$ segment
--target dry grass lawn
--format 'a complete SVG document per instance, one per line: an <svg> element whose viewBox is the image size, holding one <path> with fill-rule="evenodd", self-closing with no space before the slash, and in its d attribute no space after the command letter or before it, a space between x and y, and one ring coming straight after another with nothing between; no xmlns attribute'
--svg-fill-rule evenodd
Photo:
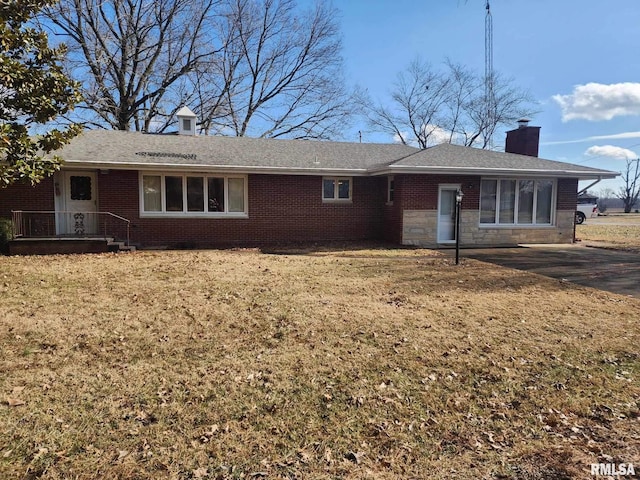
<svg viewBox="0 0 640 480"><path fill-rule="evenodd" d="M636 214L613 214L586 220L584 224L576 226L576 237L588 245L600 247L631 251L640 253L640 215Z"/></svg>
<svg viewBox="0 0 640 480"><path fill-rule="evenodd" d="M135 254L0 258L0 479L385 479L414 478L559 479L590 478L590 463L633 462L640 471L640 300L599 291L466 259L458 268L448 258L430 250L370 249L261 252L252 250L139 252Z"/></svg>

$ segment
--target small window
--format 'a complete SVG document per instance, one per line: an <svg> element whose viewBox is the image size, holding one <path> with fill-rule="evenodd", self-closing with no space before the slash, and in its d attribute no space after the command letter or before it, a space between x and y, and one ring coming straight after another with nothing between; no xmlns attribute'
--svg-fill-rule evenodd
<svg viewBox="0 0 640 480"><path fill-rule="evenodd" d="M70 176L70 192L71 200L92 200L91 189L91 176Z"/></svg>
<svg viewBox="0 0 640 480"><path fill-rule="evenodd" d="M387 187L387 203L389 204L393 204L394 200L394 176L390 176L386 178L388 178Z"/></svg>
<svg viewBox="0 0 640 480"><path fill-rule="evenodd" d="M352 183L350 178L333 178L325 177L323 180L323 201L351 201L351 185Z"/></svg>
<svg viewBox="0 0 640 480"><path fill-rule="evenodd" d="M182 119L182 129L185 131L191 131L191 119Z"/></svg>

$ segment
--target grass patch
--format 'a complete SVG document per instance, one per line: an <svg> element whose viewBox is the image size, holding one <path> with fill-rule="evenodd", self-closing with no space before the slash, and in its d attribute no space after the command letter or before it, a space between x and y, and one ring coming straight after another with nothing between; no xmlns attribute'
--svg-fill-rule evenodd
<svg viewBox="0 0 640 480"><path fill-rule="evenodd" d="M336 252L326 249L265 254L254 250L140 252L134 255L0 257L0 400L0 478L182 478L489 478L504 479L585 478L591 464L613 457L615 462L640 463L638 355L640 301L466 259L459 267L433 251L360 249Z"/></svg>
<svg viewBox="0 0 640 480"><path fill-rule="evenodd" d="M584 224L576 226L576 237L589 245L616 249L640 253L640 215L632 214L619 214L615 215L605 216L587 220Z"/></svg>

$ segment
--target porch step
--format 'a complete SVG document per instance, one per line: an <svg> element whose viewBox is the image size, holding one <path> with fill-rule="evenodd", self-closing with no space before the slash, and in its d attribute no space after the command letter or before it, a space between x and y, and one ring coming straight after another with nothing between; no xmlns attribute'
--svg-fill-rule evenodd
<svg viewBox="0 0 640 480"><path fill-rule="evenodd" d="M136 252L136 247L132 245L125 245L125 241L117 241L112 238L107 238L107 244L109 251L118 252Z"/></svg>
<svg viewBox="0 0 640 480"><path fill-rule="evenodd" d="M88 253L125 252L133 252L136 250L135 246L128 246L122 241L117 241L113 238L106 237L98 238L63 238L55 237L25 238L19 237L9 241L9 255L34 255Z"/></svg>

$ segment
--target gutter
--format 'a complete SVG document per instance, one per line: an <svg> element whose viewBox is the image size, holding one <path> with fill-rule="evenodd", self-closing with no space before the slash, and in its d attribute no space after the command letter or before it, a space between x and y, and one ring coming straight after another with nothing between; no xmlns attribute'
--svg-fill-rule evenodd
<svg viewBox="0 0 640 480"><path fill-rule="evenodd" d="M376 176L401 174L463 175L486 176L527 176L540 177L577 178L581 180L587 180L598 179L590 187L603 179L615 179L619 174L615 172L600 170L593 173L583 171L569 170L523 169L506 169L487 167L466 168L462 167L428 166L405 166L387 165L370 168L336 168L302 167L254 166L191 164L161 163L132 163L80 161L66 160L63 166L74 168L92 168L106 170L110 169L152 171L165 170L187 172L213 172L246 174L250 173L261 174L302 175L316 176L321 175L350 176Z"/></svg>
<svg viewBox="0 0 640 480"><path fill-rule="evenodd" d="M348 168L326 168L292 167L254 166L216 165L198 164L174 164L160 163L126 164L115 162L100 162L74 161L66 160L62 167L75 168L88 168L106 170L112 169L117 170L163 171L165 170L187 172L212 172L245 174L249 173L264 174L299 175L307 175L311 176L324 175L349 176L369 176L368 169Z"/></svg>
<svg viewBox="0 0 640 480"><path fill-rule="evenodd" d="M435 166L414 166L408 167L391 165L391 166L370 170L372 175L415 174L428 174L464 175L485 176L489 175L502 176L522 176L572 178L577 178L582 180L599 179L597 180L616 178L619 174L615 172L600 170L592 173L580 170L558 170L536 169L513 169L486 167L476 167L472 168Z"/></svg>

